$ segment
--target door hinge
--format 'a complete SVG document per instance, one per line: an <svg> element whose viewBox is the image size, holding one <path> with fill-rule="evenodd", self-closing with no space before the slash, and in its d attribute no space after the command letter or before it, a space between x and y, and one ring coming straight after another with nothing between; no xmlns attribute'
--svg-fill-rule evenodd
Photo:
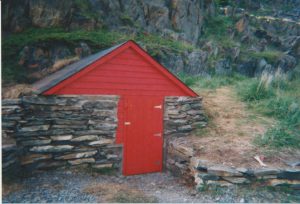
<svg viewBox="0 0 300 204"><path fill-rule="evenodd" d="M158 105L154 106L154 108L158 109L162 109L162 105Z"/></svg>
<svg viewBox="0 0 300 204"><path fill-rule="evenodd" d="M124 125L131 125L131 122L124 122Z"/></svg>

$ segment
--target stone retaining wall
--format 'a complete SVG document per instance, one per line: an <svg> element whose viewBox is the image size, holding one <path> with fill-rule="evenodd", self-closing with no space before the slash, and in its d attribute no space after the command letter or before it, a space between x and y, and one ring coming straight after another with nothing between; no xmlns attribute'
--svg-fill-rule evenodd
<svg viewBox="0 0 300 204"><path fill-rule="evenodd" d="M296 189L300 189L300 168L295 167L283 169L284 168L262 168L254 169L246 168L230 167L222 165L209 165L207 161L194 157L191 160L190 167L194 175L195 181L197 188L202 188L206 186L228 186L236 184L251 184L258 183L262 185L268 186L272 186L287 185L291 187Z"/></svg>
<svg viewBox="0 0 300 204"><path fill-rule="evenodd" d="M99 168L110 167L121 169L122 151L122 146L114 145L117 125L117 110L118 96L25 96L19 99L9 100L2 100L2 137L14 138L17 145L15 149L10 150L11 154L4 154L4 161L10 162L13 160L19 161L23 170L33 171L34 170L54 168L64 166L68 166L87 165L93 168ZM176 138L188 135L195 129L206 125L206 119L204 116L202 108L202 98L198 97L193 98L189 97L166 97L165 102L164 123L165 153L164 155L168 157L167 151L170 138ZM177 153L174 153L169 157L173 157Z"/></svg>
<svg viewBox="0 0 300 204"><path fill-rule="evenodd" d="M194 152L193 153L193 148L189 147L190 145L186 144L186 141L184 137L181 138L171 139L168 144L168 154L166 162L166 165L167 169L171 171L173 175L178 176L176 177L181 177L186 184L194 184L194 179L193 174L190 168L190 161L193 156Z"/></svg>
<svg viewBox="0 0 300 204"><path fill-rule="evenodd" d="M207 122L202 105L202 97L167 97L165 100L164 128L165 152L165 164L166 168L176 175L178 176L182 176L187 183L193 180L188 166L186 165L190 159L193 155L193 149L185 145L185 136L191 135L195 129L206 127Z"/></svg>
<svg viewBox="0 0 300 204"><path fill-rule="evenodd" d="M190 134L194 129L203 127L207 125L206 119L202 105L202 97L166 97L165 101L164 124L164 133L165 137L177 137L186 136Z"/></svg>
<svg viewBox="0 0 300 204"><path fill-rule="evenodd" d="M19 174L20 172L20 162L18 158L19 154L19 152L17 146L14 144L2 144L2 169L3 175L8 175L15 176ZM11 179L6 177L2 179Z"/></svg>
<svg viewBox="0 0 300 204"><path fill-rule="evenodd" d="M248 184L258 184L268 186L288 185L289 186L296 189L300 189L300 167L300 163L295 164L293 167L287 168L259 168L255 169L232 167L217 164L213 164L210 162L194 156L194 151L191 144L184 138L173 138L169 143L168 152L167 166L174 174L183 178L186 183L195 185L197 189L205 188L213 186L229 186L237 184L239 185Z"/></svg>
<svg viewBox="0 0 300 204"><path fill-rule="evenodd" d="M113 167L118 169L121 165L121 146L114 145L117 122L117 109L118 97L114 96L50 96L46 97L38 96L26 96L17 100L3 100L2 104L3 128L3 135L7 135L15 138L19 149L20 155L21 166L28 170L45 169L63 166L67 165L71 166L83 164L87 164L94 168Z"/></svg>

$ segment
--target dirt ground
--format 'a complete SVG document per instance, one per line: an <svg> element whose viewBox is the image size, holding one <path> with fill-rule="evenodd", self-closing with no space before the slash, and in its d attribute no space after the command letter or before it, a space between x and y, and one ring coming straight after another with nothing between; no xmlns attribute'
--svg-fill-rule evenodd
<svg viewBox="0 0 300 204"><path fill-rule="evenodd" d="M247 167L256 168L260 167L259 163L253 157L257 155L260 156L268 167L286 167L286 162L295 160L300 158L300 151L288 149L277 151L259 147L253 144L253 141L256 136L264 134L267 128L275 124L273 120L252 112L247 109L246 104L240 101L231 87L223 87L218 89L202 91L199 93L203 98L203 104L209 119L208 127L198 131L194 136L189 137L196 150L198 156L211 162L211 163L239 167Z"/></svg>

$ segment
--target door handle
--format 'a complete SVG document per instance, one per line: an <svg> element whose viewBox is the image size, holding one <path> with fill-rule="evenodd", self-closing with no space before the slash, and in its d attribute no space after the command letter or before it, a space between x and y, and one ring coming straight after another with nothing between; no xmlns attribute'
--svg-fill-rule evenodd
<svg viewBox="0 0 300 204"><path fill-rule="evenodd" d="M158 105L154 106L154 108L158 109L162 109L162 105Z"/></svg>
<svg viewBox="0 0 300 204"><path fill-rule="evenodd" d="M131 122L124 122L124 125L131 125Z"/></svg>
<svg viewBox="0 0 300 204"><path fill-rule="evenodd" d="M163 135L160 133L155 133L154 136L161 137Z"/></svg>

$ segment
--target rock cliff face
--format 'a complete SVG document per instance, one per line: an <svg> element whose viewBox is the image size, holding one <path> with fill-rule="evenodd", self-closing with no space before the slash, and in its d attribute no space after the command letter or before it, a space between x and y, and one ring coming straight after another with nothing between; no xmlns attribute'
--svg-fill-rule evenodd
<svg viewBox="0 0 300 204"><path fill-rule="evenodd" d="M264 72L275 73L279 68L281 72L290 73L298 66L300 54L300 1L286 0L267 1L249 0L229 0L225 1L207 0L96 0L54 0L50 1L44 0L7 0L3 2L2 23L4 34L4 38L8 37L13 33L21 33L29 28L49 28L58 27L63 28L65 32L84 30L84 32L104 30L121 33L126 36L124 40L131 38L130 36L145 36L154 34L163 39L168 39L190 45L192 49L175 50L167 46L156 46L154 50L149 49L147 42L140 38L139 42L148 52L157 52L153 56L161 63L175 73L183 72L188 74L205 76L214 74L229 75L235 72L252 77L259 76ZM112 41L104 46L95 44L91 39L84 36L79 40L67 41L61 37L60 33L56 33L54 38L38 40L16 49L9 57L3 56L4 61L11 60L13 55L16 59L12 60L20 63L8 66L4 63L4 71L13 67L20 66L29 73L30 82L53 72L51 70L58 60L64 60L60 64L65 65L89 54L116 43ZM151 44L160 44L154 40Z"/></svg>
<svg viewBox="0 0 300 204"><path fill-rule="evenodd" d="M201 35L201 30L203 26L203 19L205 15L213 15L215 11L213 0L187 0L183 1L179 0L154 0L150 1L132 0L79 0L81 1L59 0L46 1L44 0L14 0L12 1L4 1L3 24L4 31L20 32L26 28L34 26L43 28L48 27L57 27L61 26L67 29L75 29L79 28L89 30L97 28L105 28L117 30L125 29L131 32L140 29L153 33L161 33L165 35L169 35L176 36L176 38L196 43Z"/></svg>

